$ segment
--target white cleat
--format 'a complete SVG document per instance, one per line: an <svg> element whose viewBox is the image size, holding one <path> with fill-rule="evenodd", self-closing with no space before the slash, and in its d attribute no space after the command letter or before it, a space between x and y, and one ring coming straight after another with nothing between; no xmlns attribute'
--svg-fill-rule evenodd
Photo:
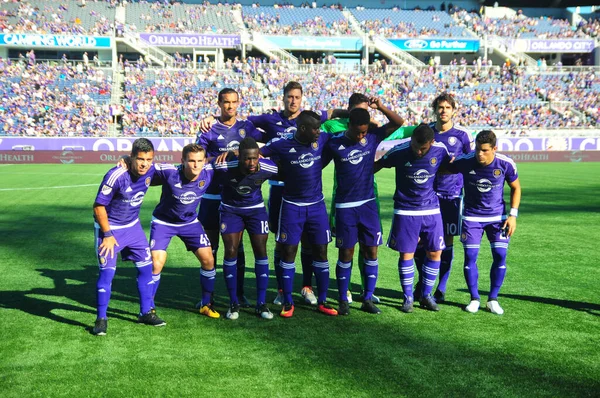
<svg viewBox="0 0 600 398"><path fill-rule="evenodd" d="M347 290L347 295L346 293L347 299L347 301L350 305L353 301L352 294L350 290Z"/></svg>
<svg viewBox="0 0 600 398"><path fill-rule="evenodd" d="M480 307L480 301L476 300L471 300L471 302L465 307L465 311L469 312L470 313L477 313Z"/></svg>
<svg viewBox="0 0 600 398"><path fill-rule="evenodd" d="M316 305L318 301L311 287L307 286L306 286L302 288L301 293L302 297L304 298L305 302L310 304L312 305Z"/></svg>
<svg viewBox="0 0 600 398"><path fill-rule="evenodd" d="M237 320L239 317L239 305L231 305L229 309L226 314L226 318L232 320Z"/></svg>
<svg viewBox="0 0 600 398"><path fill-rule="evenodd" d="M489 311L493 313L498 315L502 315L504 312L503 308L500 306L497 300L491 300L487 302L486 307Z"/></svg>
<svg viewBox="0 0 600 398"><path fill-rule="evenodd" d="M283 294L281 290L278 290L277 297L274 299L273 304L278 305L283 305L284 301Z"/></svg>

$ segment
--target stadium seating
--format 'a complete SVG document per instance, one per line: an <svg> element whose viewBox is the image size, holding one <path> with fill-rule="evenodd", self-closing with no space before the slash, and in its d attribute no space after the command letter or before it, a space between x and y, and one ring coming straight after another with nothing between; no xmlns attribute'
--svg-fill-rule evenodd
<svg viewBox="0 0 600 398"><path fill-rule="evenodd" d="M242 9L244 20L248 28L265 34L278 35L298 35L331 36L351 34L348 23L340 10L328 8L320 8L316 9L303 7L292 8L256 7L244 6Z"/></svg>

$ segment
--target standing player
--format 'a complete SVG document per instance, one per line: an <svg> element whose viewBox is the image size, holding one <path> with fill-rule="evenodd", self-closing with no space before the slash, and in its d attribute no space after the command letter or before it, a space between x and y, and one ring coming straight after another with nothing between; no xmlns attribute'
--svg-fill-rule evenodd
<svg viewBox="0 0 600 398"><path fill-rule="evenodd" d="M238 249L244 228L248 231L255 258L255 271L257 291L256 314L265 319L272 319L273 315L266 305L266 292L268 285L269 268L266 247L269 229L268 224L268 219L262 195L261 187L263 182L277 174L277 167L272 161L265 159L259 159L259 149L255 139L247 137L239 144L239 156L226 162L215 164L216 177L223 188L220 209L221 233L225 248L223 271L230 298L230 307L226 315L228 319L236 320L239 316L239 304L238 300L236 267Z"/></svg>
<svg viewBox="0 0 600 398"><path fill-rule="evenodd" d="M394 215L387 246L399 252L398 266L404 299L401 311L408 313L413 311L414 254L420 239L426 251L426 257L423 267L423 281L420 301L421 307L433 311L440 311L431 294L439 270L441 253L444 248L443 230L438 198L433 188L435 176L440 166L448 163L451 157L443 144L434 142L434 131L427 124L421 124L415 130L410 142L403 143L393 148L376 163L375 169L396 167L395 179L396 187L394 198Z"/></svg>
<svg viewBox="0 0 600 398"><path fill-rule="evenodd" d="M434 187L440 203L440 210L444 227L444 239L446 247L442 252L438 286L434 294L435 300L439 303L444 301L454 253L453 249L454 237L459 235L463 180L461 175L453 174L439 173L435 179ZM436 123L430 125L435 131L435 141L443 143L453 158L472 152L473 139L471 135L464 129L455 125L453 121L457 109L454 97L447 93L442 93L436 97L432 103L432 107L436 118ZM418 270L423 263L424 254L420 249L415 255Z"/></svg>
<svg viewBox="0 0 600 398"><path fill-rule="evenodd" d="M280 315L287 318L292 317L294 312L294 305L292 294L295 271L295 259L299 243L303 232L309 237L313 250L313 267L317 283L318 295L318 311L335 317L338 311L326 304L329 281L329 266L327 258L327 246L331 239L322 189L322 154L330 135L320 133L320 115L311 111L302 111L297 119L297 130L292 134L271 141L260 150L263 156L270 157L278 163L280 173L284 176L286 184L284 188L278 225L277 242L281 243L282 255L280 264L284 298L284 305Z"/></svg>
<svg viewBox="0 0 600 398"><path fill-rule="evenodd" d="M521 187L518 177L516 165L512 159L497 153L496 136L492 131L484 130L477 135L475 152L458 158L447 168L451 171L458 172L464 177L465 189L464 212L461 237L465 252L464 273L472 301L464 309L471 313L478 312L480 305L480 298L478 290L478 270L476 262L484 230L490 243L493 259L490 275L491 285L486 308L493 313L500 315L505 312L496 300L505 277L507 251L510 238L516 230L516 220L521 198ZM505 181L510 188L510 210L507 217L503 195Z"/></svg>
<svg viewBox="0 0 600 398"><path fill-rule="evenodd" d="M367 312L377 314L381 312L373 303L372 298L377 279L378 269L377 248L382 242L381 226L374 189L374 163L377 147L384 139L395 131L404 121L401 117L384 106L379 98L371 98L368 105L379 110L389 118L389 123L380 128L371 128L370 115L367 109L357 108L350 111L349 125L348 130L332 137L327 144L326 151L327 161L331 156L335 163L335 171L337 187L335 201L337 234L335 239L339 254L336 271L340 303L338 313L342 315L349 315L348 289L351 277L352 260L356 243L359 242L361 248L359 256L365 256L362 261L365 265L365 282L363 303L361 309Z"/></svg>
<svg viewBox="0 0 600 398"><path fill-rule="evenodd" d="M262 135L250 121L237 119L237 111L239 104L239 94L231 88L225 88L218 93L218 104L221 113L216 122L208 131L198 136L197 143L205 148L209 157L216 157L226 152L238 149L239 142L247 136L253 137L257 140L261 139ZM219 185L213 182L202 198L199 213L199 218L210 240L216 264L216 255L219 244L219 209L221 198ZM242 304L246 307L250 305L244 295L243 282L245 271L245 257L243 247L240 243L237 263L238 275L237 279L239 284L237 290Z"/></svg>
<svg viewBox="0 0 600 398"><path fill-rule="evenodd" d="M95 222L95 232L99 270L99 277L97 283L97 317L93 330L94 335L107 335L107 310L111 294L111 286L116 270L116 254L121 252L122 261L134 261L138 272L137 283L140 300L140 313L138 322L154 326L163 326L167 324L152 311L152 261L148 242L139 220L139 213L142 202L154 175L153 161L154 151L153 144L147 139L141 138L134 141L130 155L131 167L129 171L119 166L113 167L104 177L97 194L93 207Z"/></svg>
<svg viewBox="0 0 600 398"><path fill-rule="evenodd" d="M192 251L201 263L200 275L202 290L202 299L200 307L200 313L211 318L219 318L220 314L212 308L211 295L214 290L215 278L214 258L212 254L210 242L201 224L198 220L197 208L202 196L209 186L213 177L213 169L211 165L205 165L206 157L206 150L198 144L187 144L182 151L182 164L177 167L170 165L155 165L155 174L162 183L162 192L160 200L153 213L153 218L151 226L150 243L153 265L152 278L154 282L152 306L154 308L154 298L158 289L161 277L161 272L167 259L167 249L173 236L179 237L184 243L188 251Z"/></svg>

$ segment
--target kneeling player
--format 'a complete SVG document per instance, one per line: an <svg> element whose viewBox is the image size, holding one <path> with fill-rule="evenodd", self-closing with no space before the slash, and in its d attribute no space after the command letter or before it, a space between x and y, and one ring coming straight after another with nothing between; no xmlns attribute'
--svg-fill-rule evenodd
<svg viewBox="0 0 600 398"><path fill-rule="evenodd" d="M223 163L217 163L215 167L216 175L215 181L222 185L220 212L220 221L221 233L225 249L223 272L230 299L230 307L226 315L228 319L236 320L239 316L239 305L237 290L237 263L238 249L244 228L248 231L255 258L255 270L257 294L256 313L264 319L272 319L273 315L266 305L266 292L268 285L269 270L266 244L269 232L268 223L268 217L265 207L261 189L262 183L277 174L277 167L272 161L265 159L259 159L259 149L255 139L246 136L239 145L239 156Z"/></svg>
<svg viewBox="0 0 600 398"><path fill-rule="evenodd" d="M516 220L521 197L521 189L516 166L513 160L501 154L496 154L496 136L492 131L484 130L477 135L475 152L458 158L447 168L451 171L462 173L464 180L465 196L461 238L464 248L464 273L472 301L465 307L466 312L474 313L478 311L480 306L480 298L478 290L478 270L476 262L484 230L490 243L493 259L490 275L491 285L486 308L494 314L501 314L505 312L496 300L506 274L506 259L509 240L516 228ZM503 192L505 181L510 188L510 212L506 215Z"/></svg>

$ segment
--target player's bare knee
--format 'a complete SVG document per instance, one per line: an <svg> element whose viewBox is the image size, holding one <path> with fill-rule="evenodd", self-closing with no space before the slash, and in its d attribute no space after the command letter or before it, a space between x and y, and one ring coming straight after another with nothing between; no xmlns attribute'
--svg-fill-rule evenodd
<svg viewBox="0 0 600 398"><path fill-rule="evenodd" d="M435 251L429 252L426 253L427 258L432 261L441 261L441 255L442 251L440 249L439 251Z"/></svg>
<svg viewBox="0 0 600 398"><path fill-rule="evenodd" d="M327 261L327 245L314 245L313 248L313 255L315 260L322 261Z"/></svg>

